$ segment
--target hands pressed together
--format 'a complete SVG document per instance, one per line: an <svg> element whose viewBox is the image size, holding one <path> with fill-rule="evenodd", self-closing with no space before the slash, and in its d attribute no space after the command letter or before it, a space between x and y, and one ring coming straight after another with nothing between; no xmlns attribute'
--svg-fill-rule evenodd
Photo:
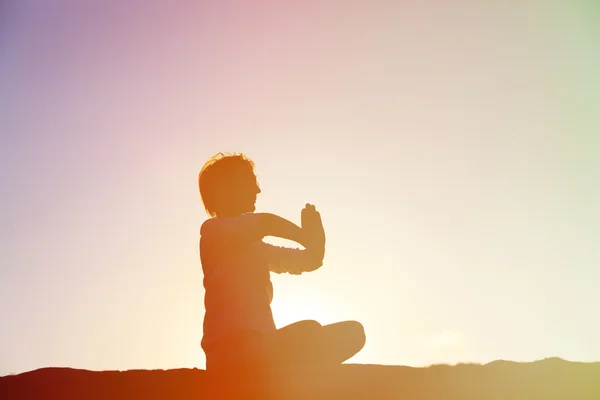
<svg viewBox="0 0 600 400"><path fill-rule="evenodd" d="M326 239L321 217L320 213L316 209L314 205L307 203L305 207L301 212L301 227L304 232L305 230L305 244L303 244L308 250L313 251L322 260L324 257Z"/></svg>

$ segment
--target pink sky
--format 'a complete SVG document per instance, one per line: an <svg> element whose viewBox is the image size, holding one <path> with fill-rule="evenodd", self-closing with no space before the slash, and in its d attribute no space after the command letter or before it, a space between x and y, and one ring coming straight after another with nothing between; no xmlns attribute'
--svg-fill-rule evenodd
<svg viewBox="0 0 600 400"><path fill-rule="evenodd" d="M579 7L496 2L480 7L331 2L254 4L113 2L109 5L66 1L52 3L25 1L4 5L0 42L0 170L3 181L0 238L0 375L48 366L101 369L204 367L200 345L203 310L202 275L197 252L198 229L205 217L194 181L203 161L218 151L244 151L255 160L262 190L257 208L298 220L305 201L321 208L328 235L327 256L323 270L298 277L276 276L273 309L279 326L305 317L327 322L354 318L365 324L368 345L352 362L421 365L440 362L540 359L554 356L587 361L600 359L600 325L596 320L600 228L598 106L600 56L595 48L594 15Z"/></svg>

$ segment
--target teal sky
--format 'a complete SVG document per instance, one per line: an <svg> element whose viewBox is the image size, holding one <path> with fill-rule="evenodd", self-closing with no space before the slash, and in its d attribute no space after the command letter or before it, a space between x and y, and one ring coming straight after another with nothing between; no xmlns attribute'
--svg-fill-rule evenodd
<svg viewBox="0 0 600 400"><path fill-rule="evenodd" d="M213 2L84 2L3 1L0 12L0 296L0 376L53 365L96 370L205 367L201 347L203 304L202 273L198 255L198 228L206 218L196 187L197 172L208 158L219 151L244 152L255 161L262 191L256 207L300 222L300 210L307 201L320 208L328 237L326 260L321 270L300 276L274 276L274 314L278 327L307 317L327 323L350 318L364 323L368 344L351 362L411 365L502 360L530 361L550 356L583 361L600 361L600 289L600 90L599 9L590 2L489 2L485 5L388 2L253 3Z"/></svg>

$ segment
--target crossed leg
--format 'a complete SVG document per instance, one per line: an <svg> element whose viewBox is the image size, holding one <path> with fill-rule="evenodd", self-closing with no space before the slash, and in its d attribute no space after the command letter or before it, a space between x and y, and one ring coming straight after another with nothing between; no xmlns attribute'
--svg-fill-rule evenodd
<svg viewBox="0 0 600 400"><path fill-rule="evenodd" d="M207 369L223 369L247 371L257 365L264 363L275 366L289 366L307 364L315 364L324 366L340 364L349 359L363 348L366 340L363 326L357 321L346 321L323 326L315 320L303 320L284 327L264 336L256 332L248 331L243 331L234 336L220 342L213 346L207 354Z"/></svg>
<svg viewBox="0 0 600 400"><path fill-rule="evenodd" d="M269 335L265 339L265 347L266 355L269 361L276 364L294 364L315 363L323 365L330 365L339 364L349 359L362 349L366 340L363 326L357 321L346 321L323 326L315 320L303 320L284 327Z"/></svg>

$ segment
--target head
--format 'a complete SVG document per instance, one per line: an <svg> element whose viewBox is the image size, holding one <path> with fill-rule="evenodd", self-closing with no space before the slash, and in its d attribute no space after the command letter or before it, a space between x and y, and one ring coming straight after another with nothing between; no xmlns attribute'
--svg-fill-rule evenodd
<svg viewBox="0 0 600 400"><path fill-rule="evenodd" d="M258 185L254 169L254 162L242 154L230 154L218 153L207 161L200 171L198 180L201 199L208 214L212 217L229 217L255 211L255 204L257 196L261 191Z"/></svg>

